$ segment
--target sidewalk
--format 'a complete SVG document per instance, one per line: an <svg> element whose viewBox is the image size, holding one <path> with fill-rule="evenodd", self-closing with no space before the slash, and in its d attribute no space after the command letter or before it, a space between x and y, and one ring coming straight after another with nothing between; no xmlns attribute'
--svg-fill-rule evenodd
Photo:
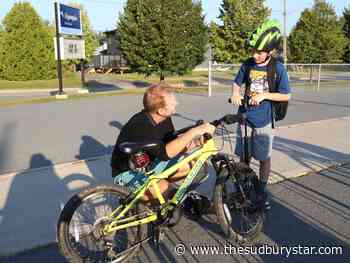
<svg viewBox="0 0 350 263"><path fill-rule="evenodd" d="M56 224L61 208L69 198L83 187L100 183L111 183L109 162L110 156L105 156L88 160L56 165L55 166L0 175L0 255L12 253L51 243L56 241ZM271 183L275 183L285 179L299 176L335 165L350 162L350 141L347 134L350 129L350 117L341 118L282 127L275 130L275 139L272 157L272 170ZM205 192L210 192L215 179L212 175L200 188ZM252 166L257 169L256 162Z"/></svg>

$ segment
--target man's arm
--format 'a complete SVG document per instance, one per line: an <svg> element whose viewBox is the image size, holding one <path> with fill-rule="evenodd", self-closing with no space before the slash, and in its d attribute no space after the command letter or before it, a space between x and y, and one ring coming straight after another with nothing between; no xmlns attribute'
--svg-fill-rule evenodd
<svg viewBox="0 0 350 263"><path fill-rule="evenodd" d="M167 143L165 147L166 148L166 152L169 158L173 158L174 157L185 149L186 146L196 137L203 135L204 133L208 133L213 134L215 130L214 126L208 123L206 123L194 128L193 128L179 136L175 139Z"/></svg>

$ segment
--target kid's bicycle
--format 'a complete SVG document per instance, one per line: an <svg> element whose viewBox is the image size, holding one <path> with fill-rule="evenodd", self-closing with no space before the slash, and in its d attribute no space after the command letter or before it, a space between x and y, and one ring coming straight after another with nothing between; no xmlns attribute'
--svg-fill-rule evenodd
<svg viewBox="0 0 350 263"><path fill-rule="evenodd" d="M88 188L75 195L66 203L59 217L57 228L57 234L59 249L69 262L124 262L134 257L144 243L152 240L159 244L162 234L162 228L174 226L181 218L183 204L193 185L199 182L200 172L206 161L210 160L215 171L216 179L213 197L213 205L220 225L226 237L232 241L240 243L251 241L261 232L265 216L264 210L258 205L256 191L258 179L255 173L248 165L247 154L245 154L245 162L235 162L231 156L220 152L222 150L217 148L211 135L205 133L203 146L187 155L177 163L158 174L147 170L147 166L136 169L143 169L148 177L145 183L134 192L129 192L128 188L118 185L101 185ZM195 163L173 196L168 200L161 194L157 181L169 178L183 165L194 160ZM126 142L120 145L120 150L130 155L131 160L144 154L146 150L157 146L159 141L151 141L143 143ZM222 126L222 132L226 128L224 124L238 123L247 125L244 113L235 115L227 115L210 123L217 127ZM146 206L139 200L151 186L155 189L158 205ZM247 146L246 140L247 133L242 142L247 153ZM184 132L195 126L191 126L177 132Z"/></svg>

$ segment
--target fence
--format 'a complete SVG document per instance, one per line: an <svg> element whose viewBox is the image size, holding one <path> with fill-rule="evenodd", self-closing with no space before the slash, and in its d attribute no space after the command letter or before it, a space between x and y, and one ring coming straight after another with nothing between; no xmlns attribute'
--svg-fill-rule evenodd
<svg viewBox="0 0 350 263"><path fill-rule="evenodd" d="M350 64L286 64L290 82L294 86L299 86L312 89L318 92L323 87L346 86L350 88ZM212 91L225 89L230 90L234 77L239 70L241 64L223 64L209 63L208 70L208 96L211 96Z"/></svg>
<svg viewBox="0 0 350 263"><path fill-rule="evenodd" d="M124 58L122 56L118 55L97 55L93 57L92 58L89 66L95 68L111 68L124 67L126 66L126 62Z"/></svg>

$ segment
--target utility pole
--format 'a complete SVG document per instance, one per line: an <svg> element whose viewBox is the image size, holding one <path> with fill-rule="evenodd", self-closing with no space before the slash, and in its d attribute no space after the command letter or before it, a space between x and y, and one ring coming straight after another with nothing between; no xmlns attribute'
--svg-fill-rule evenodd
<svg viewBox="0 0 350 263"><path fill-rule="evenodd" d="M211 97L212 93L212 71L211 73L212 69L211 70L212 62L212 50L210 45L209 46L208 64L208 97Z"/></svg>
<svg viewBox="0 0 350 263"><path fill-rule="evenodd" d="M284 11L283 9L284 23L283 42L283 52L284 64L287 64L287 29L286 31L287 23L287 9L286 5L287 0L284 0Z"/></svg>

